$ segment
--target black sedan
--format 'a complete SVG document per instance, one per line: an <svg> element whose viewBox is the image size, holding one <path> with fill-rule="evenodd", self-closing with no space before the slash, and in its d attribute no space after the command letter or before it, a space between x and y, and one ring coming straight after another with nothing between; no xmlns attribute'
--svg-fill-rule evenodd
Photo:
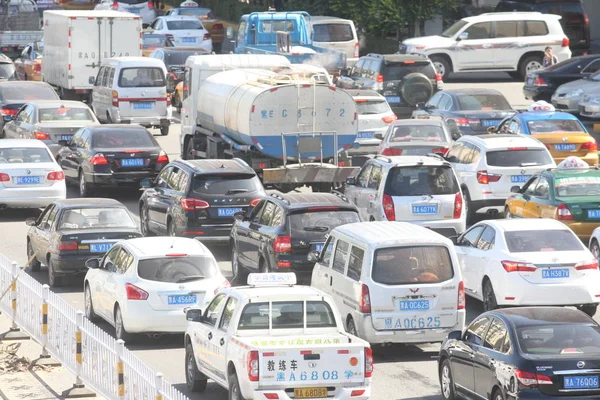
<svg viewBox="0 0 600 400"><path fill-rule="evenodd" d="M110 249L113 244L119 240L140 237L141 234L133 217L124 205L116 200L100 198L68 199L56 201L49 205L38 218L30 218L26 220L27 225L31 226L27 234L27 249L29 264L32 271L39 271L42 263L48 267L49 285L55 287L63 285L67 278L84 274L87 270L84 262L91 257L96 256L100 257Z"/></svg>
<svg viewBox="0 0 600 400"><path fill-rule="evenodd" d="M417 119L440 118L446 121L451 129L456 126L461 134L468 135L486 134L489 127L496 126L505 118L516 113L507 100L500 92L492 89L471 89L463 89L445 90L437 93L426 103L417 104L418 109L413 112L412 117Z"/></svg>
<svg viewBox="0 0 600 400"><path fill-rule="evenodd" d="M85 127L76 132L70 141L59 141L62 147L55 158L64 171L67 183L74 182L78 184L81 197L91 196L98 187L124 186L138 187L142 179L149 178L154 179L169 162L168 156L161 148L150 132L143 127L136 125L101 125Z"/></svg>
<svg viewBox="0 0 600 400"><path fill-rule="evenodd" d="M592 55L574 57L546 68L530 72L527 74L523 88L523 93L526 99L536 101L543 100L551 103L551 97L559 86L569 82L581 79L585 79L594 73L600 70L600 54L594 54Z"/></svg>
<svg viewBox="0 0 600 400"><path fill-rule="evenodd" d="M600 399L600 325L583 312L573 309L554 307L523 307L486 312L474 320L464 332L456 331L450 333L442 345L438 359L440 380L443 398L448 400L457 398L505 400L530 399Z"/></svg>

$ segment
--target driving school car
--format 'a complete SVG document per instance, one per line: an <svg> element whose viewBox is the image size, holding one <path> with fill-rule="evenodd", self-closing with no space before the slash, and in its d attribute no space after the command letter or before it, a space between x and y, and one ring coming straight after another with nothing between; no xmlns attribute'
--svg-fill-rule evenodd
<svg viewBox="0 0 600 400"><path fill-rule="evenodd" d="M190 391L204 391L209 378L229 390L231 399L315 399L319 398L364 400L370 397L371 376L373 372L373 356L368 343L344 331L342 320L333 300L326 294L312 287L296 286L296 278L294 273L249 274L248 286L222 289L203 312L197 308L186 309L188 328L185 335L186 354L185 359L186 383Z"/></svg>

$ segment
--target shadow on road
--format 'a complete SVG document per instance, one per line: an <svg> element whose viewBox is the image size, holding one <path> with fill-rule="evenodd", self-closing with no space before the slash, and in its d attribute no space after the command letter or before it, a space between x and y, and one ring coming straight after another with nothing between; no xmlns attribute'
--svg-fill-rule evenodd
<svg viewBox="0 0 600 400"><path fill-rule="evenodd" d="M397 400L438 400L443 397L439 394L437 395L433 395L423 396L408 398L400 398Z"/></svg>
<svg viewBox="0 0 600 400"><path fill-rule="evenodd" d="M444 83L488 83L523 82L519 79L515 79L508 75L508 73L502 72L493 73L491 72L484 73L454 73L448 77L444 79Z"/></svg>
<svg viewBox="0 0 600 400"><path fill-rule="evenodd" d="M41 209L4 209L0 211L0 223L5 222L15 222L24 221L28 218L33 217L37 217L41 213Z"/></svg>
<svg viewBox="0 0 600 400"><path fill-rule="evenodd" d="M187 388L186 384L183 383L172 385L177 389L183 394L187 396L191 399L214 400L224 400L228 398L228 391L224 388L210 380L209 381L206 390L203 392L190 392Z"/></svg>
<svg viewBox="0 0 600 400"><path fill-rule="evenodd" d="M436 360L439 353L439 345L424 346L426 349L412 345L394 344L389 346L373 346L373 354L376 365L378 364L402 362L416 362Z"/></svg>

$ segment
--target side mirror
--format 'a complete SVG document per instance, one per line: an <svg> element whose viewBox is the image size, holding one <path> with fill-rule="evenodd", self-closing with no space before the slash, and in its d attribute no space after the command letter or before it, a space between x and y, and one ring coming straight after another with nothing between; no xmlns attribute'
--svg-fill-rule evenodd
<svg viewBox="0 0 600 400"><path fill-rule="evenodd" d="M14 115L5 115L3 116L4 122L9 122L13 120L14 120L15 115L14 117Z"/></svg>
<svg viewBox="0 0 600 400"><path fill-rule="evenodd" d="M356 183L355 177L348 177L346 180L346 184L349 185L355 185Z"/></svg>
<svg viewBox="0 0 600 400"><path fill-rule="evenodd" d="M36 218L32 217L26 219L25 222L27 226L35 226L36 224Z"/></svg>
<svg viewBox="0 0 600 400"><path fill-rule="evenodd" d="M45 230L49 228L49 224L47 222L43 222L38 225L38 229Z"/></svg>
<svg viewBox="0 0 600 400"><path fill-rule="evenodd" d="M201 322L203 314L202 315L202 310L197 308L191 308L186 310L186 320L192 322Z"/></svg>
<svg viewBox="0 0 600 400"><path fill-rule="evenodd" d="M425 110L427 109L425 103L423 102L421 102L416 104L417 109L421 110Z"/></svg>
<svg viewBox="0 0 600 400"><path fill-rule="evenodd" d="M227 27L226 31L226 35L227 39L232 40L234 39L234 31L232 27Z"/></svg>
<svg viewBox="0 0 600 400"><path fill-rule="evenodd" d="M308 255L308 261L310 262L317 263L320 257L320 252L318 251L311 251Z"/></svg>
<svg viewBox="0 0 600 400"><path fill-rule="evenodd" d="M96 258L92 258L85 261L85 266L89 269L98 269L100 266L100 259Z"/></svg>
<svg viewBox="0 0 600 400"><path fill-rule="evenodd" d="M153 182L152 178L145 178L141 180L140 184L141 188L145 188L144 189L153 187Z"/></svg>
<svg viewBox="0 0 600 400"><path fill-rule="evenodd" d="M60 140L59 139L58 144L61 146L65 147L69 146L70 142L66 140Z"/></svg>
<svg viewBox="0 0 600 400"><path fill-rule="evenodd" d="M448 334L447 339L448 340L460 340L462 337L462 332L460 331L452 331Z"/></svg>
<svg viewBox="0 0 600 400"><path fill-rule="evenodd" d="M90 76L88 80L88 83L91 85L95 85L96 79L96 77L92 76Z"/></svg>
<svg viewBox="0 0 600 400"><path fill-rule="evenodd" d="M497 132L497 128L492 126L487 128L487 132L490 134L493 134Z"/></svg>
<svg viewBox="0 0 600 400"><path fill-rule="evenodd" d="M467 40L469 38L469 34L467 32L463 32L457 37L457 41Z"/></svg>
<svg viewBox="0 0 600 400"><path fill-rule="evenodd" d="M340 72L340 76L343 77L348 77L349 75L349 70L347 69L341 69Z"/></svg>
<svg viewBox="0 0 600 400"><path fill-rule="evenodd" d="M234 219L237 221L244 221L245 217L245 213L242 211L241 211L234 214Z"/></svg>
<svg viewBox="0 0 600 400"><path fill-rule="evenodd" d="M455 141L461 138L462 136L463 135L459 132L453 132L452 135L452 139Z"/></svg>
<svg viewBox="0 0 600 400"><path fill-rule="evenodd" d="M520 187L518 186L513 186L510 188L510 192L513 193L520 193Z"/></svg>

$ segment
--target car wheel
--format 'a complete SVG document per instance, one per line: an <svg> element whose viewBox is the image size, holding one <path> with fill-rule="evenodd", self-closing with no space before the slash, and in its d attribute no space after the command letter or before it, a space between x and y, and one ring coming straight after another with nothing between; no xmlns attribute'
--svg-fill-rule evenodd
<svg viewBox="0 0 600 400"><path fill-rule="evenodd" d="M57 275L53 261L49 261L48 264L48 283L51 288L54 288L59 287L63 285L63 277Z"/></svg>
<svg viewBox="0 0 600 400"><path fill-rule="evenodd" d="M176 230L174 225L175 225L171 219L168 223L167 229L168 233L168 236L173 237L177 236L176 234Z"/></svg>
<svg viewBox="0 0 600 400"><path fill-rule="evenodd" d="M241 393L241 392L237 376L235 373L229 376L229 400L245 400L245 399Z"/></svg>
<svg viewBox="0 0 600 400"><path fill-rule="evenodd" d="M28 239L27 244L27 254L28 258L29 266L32 272L36 272L40 271L41 265L41 263L36 259L31 242Z"/></svg>
<svg viewBox="0 0 600 400"><path fill-rule="evenodd" d="M219 54L221 52L222 48L222 43L216 43L218 44L213 44L213 51L217 54Z"/></svg>
<svg viewBox="0 0 600 400"><path fill-rule="evenodd" d="M486 279L483 284L483 301L484 311L490 311L494 310L498 308L498 306L495 294L492 285L490 281Z"/></svg>
<svg viewBox="0 0 600 400"><path fill-rule="evenodd" d="M473 211L471 205L471 201L469 192L465 187L463 190L464 205L466 220L467 225L471 225L473 222Z"/></svg>
<svg viewBox="0 0 600 400"><path fill-rule="evenodd" d="M542 64L543 60L542 56L532 55L533 56L526 57L521 63L519 70L521 79L525 79L525 78L529 72L532 72L542 68Z"/></svg>
<svg viewBox="0 0 600 400"><path fill-rule="evenodd" d="M108 124L112 124L113 122L110 114L107 110L107 114L106 123Z"/></svg>
<svg viewBox="0 0 600 400"><path fill-rule="evenodd" d="M354 322L352 318L349 318L347 324L347 330L346 328L347 333L352 334L350 335L357 336L358 338L358 333Z"/></svg>
<svg viewBox="0 0 600 400"><path fill-rule="evenodd" d="M149 225L149 215L147 206L143 205L140 208L140 226L142 234L145 237L153 236L153 234L150 230Z"/></svg>
<svg viewBox="0 0 600 400"><path fill-rule="evenodd" d="M198 370L195 359L192 346L189 342L186 347L185 361L186 363L186 385L188 389L193 392L201 392L205 390L207 385L207 378Z"/></svg>
<svg viewBox="0 0 600 400"><path fill-rule="evenodd" d="M179 102L178 93L176 90L172 95L172 99L171 101L172 107L176 108L177 110L179 107Z"/></svg>
<svg viewBox="0 0 600 400"><path fill-rule="evenodd" d="M262 257L259 262L259 272L262 273L268 273L270 272L270 268L268 266L266 262Z"/></svg>
<svg viewBox="0 0 600 400"><path fill-rule="evenodd" d="M449 63L444 57L438 56L433 56L430 58L434 66L437 73L441 76L442 80L446 79L449 75L451 72L451 67Z"/></svg>
<svg viewBox="0 0 600 400"><path fill-rule="evenodd" d="M579 310L585 313L589 316L593 318L596 313L597 309L598 306L595 304L588 304L586 305L585 305L578 307Z"/></svg>
<svg viewBox="0 0 600 400"><path fill-rule="evenodd" d="M124 327L123 316L122 318L122 313L119 306L117 305L114 316L115 320L115 333L116 339L125 341L126 342L130 342L132 338L132 335L128 333Z"/></svg>
<svg viewBox="0 0 600 400"><path fill-rule="evenodd" d="M97 320L97 316L94 311L92 298L91 293L91 289L90 291L89 285L86 284L84 294L84 296L85 314L89 321L93 322Z"/></svg>
<svg viewBox="0 0 600 400"><path fill-rule="evenodd" d="M505 400L504 394L500 388L497 388L492 398L494 399L492 400Z"/></svg>
<svg viewBox="0 0 600 400"><path fill-rule="evenodd" d="M187 160L193 160L195 156L194 156L193 152L194 152L193 138L190 138L186 143L185 148L184 159Z"/></svg>
<svg viewBox="0 0 600 400"><path fill-rule="evenodd" d="M233 281L242 285L246 284L245 279L247 279L247 274L244 268L240 266L239 261L239 255L237 247L234 244L232 247L232 267Z"/></svg>
<svg viewBox="0 0 600 400"><path fill-rule="evenodd" d="M590 250L596 259L596 260L600 260L600 246L597 240L595 239L593 239L591 244L590 246Z"/></svg>
<svg viewBox="0 0 600 400"><path fill-rule="evenodd" d="M448 359L443 361L442 366L440 370L440 381L442 394L444 399L448 400L452 400L456 399L454 385L450 363Z"/></svg>
<svg viewBox="0 0 600 400"><path fill-rule="evenodd" d="M85 175L82 170L79 173L79 187L80 197L87 197L92 196L93 191L93 187L91 183L87 183L85 179Z"/></svg>
<svg viewBox="0 0 600 400"><path fill-rule="evenodd" d="M162 136L167 136L169 133L170 126L168 125L166 126L162 126L160 127L160 131Z"/></svg>

